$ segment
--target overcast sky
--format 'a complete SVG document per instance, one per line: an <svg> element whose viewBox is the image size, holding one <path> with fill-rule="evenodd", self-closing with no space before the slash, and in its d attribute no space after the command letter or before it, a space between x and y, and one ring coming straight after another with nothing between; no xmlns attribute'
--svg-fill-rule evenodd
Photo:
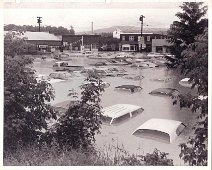
<svg viewBox="0 0 212 170"><path fill-rule="evenodd" d="M170 24L175 20L177 20L176 13L180 11L179 5L183 3L172 2L167 3L139 3L135 4L129 3L125 4L101 5L100 4L94 5L83 5L77 5L73 6L69 5L44 4L40 3L39 5L33 4L25 6L17 5L6 4L4 10L4 24L31 25L37 25L37 16L42 16L42 25L61 26L68 28L72 25L76 31L86 31L91 29L91 22L95 23L94 24L94 29L104 28L112 26L140 26L139 17L141 14L145 16L144 25L147 25L152 28L169 28ZM39 6L42 9L38 9Z"/></svg>

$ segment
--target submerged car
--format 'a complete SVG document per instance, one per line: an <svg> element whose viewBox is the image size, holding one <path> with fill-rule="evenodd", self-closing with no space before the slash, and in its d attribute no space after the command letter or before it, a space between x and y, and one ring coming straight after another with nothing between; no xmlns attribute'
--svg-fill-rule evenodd
<svg viewBox="0 0 212 170"><path fill-rule="evenodd" d="M156 89L150 92L149 94L155 95L159 95L172 96L177 96L181 93L176 89L172 88L159 88L157 89Z"/></svg>
<svg viewBox="0 0 212 170"><path fill-rule="evenodd" d="M108 64L105 62L98 62L94 64L90 64L90 65L95 66L106 66Z"/></svg>
<svg viewBox="0 0 212 170"><path fill-rule="evenodd" d="M185 78L181 80L180 79L179 84L182 86L191 88L192 87L192 83L188 81L191 79L189 78Z"/></svg>
<svg viewBox="0 0 212 170"><path fill-rule="evenodd" d="M143 112L144 109L142 107L134 105L128 104L117 104L115 105L103 108L102 111L101 118L103 122L109 122L110 126L113 123L118 123L123 122L123 121L133 117L137 115L138 113Z"/></svg>
<svg viewBox="0 0 212 170"><path fill-rule="evenodd" d="M154 57L155 58L164 57L164 54L155 52L151 52L147 54L147 57L152 57L150 58Z"/></svg>
<svg viewBox="0 0 212 170"><path fill-rule="evenodd" d="M100 85L101 87L106 88L110 86L110 84L106 82L100 82L100 84L99 84L96 82L86 82L84 83L83 83L82 87L84 87L90 84L92 84L96 86Z"/></svg>
<svg viewBox="0 0 212 170"><path fill-rule="evenodd" d="M50 73L49 76L50 78L57 79L68 80L70 78L74 77L74 74L66 72L52 72L54 73Z"/></svg>
<svg viewBox="0 0 212 170"><path fill-rule="evenodd" d="M154 118L147 121L137 128L132 134L133 135L137 135L145 138L149 138L157 140L160 139L164 140L168 140L169 143L172 143L183 131L186 126L181 122L180 121L165 119L159 119Z"/></svg>
<svg viewBox="0 0 212 170"><path fill-rule="evenodd" d="M94 68L93 70L100 76L104 76L102 77L107 76L114 77L117 75L113 73L115 72L113 72L108 68Z"/></svg>
<svg viewBox="0 0 212 170"><path fill-rule="evenodd" d="M166 83L171 81L172 80L174 79L167 77L169 78L161 78L149 79L153 81L165 82Z"/></svg>
<svg viewBox="0 0 212 170"><path fill-rule="evenodd" d="M135 67L144 68L154 68L159 66L155 64L150 62L141 62L139 63L135 63L131 65L131 67Z"/></svg>
<svg viewBox="0 0 212 170"><path fill-rule="evenodd" d="M51 84L53 83L57 83L65 80L59 79L55 79L47 75L39 74L37 75L36 76L36 80L39 82L44 81Z"/></svg>
<svg viewBox="0 0 212 170"><path fill-rule="evenodd" d="M141 88L143 87L132 85L123 85L115 87L115 89L127 90L133 93L133 92L137 92L143 89Z"/></svg>
<svg viewBox="0 0 212 170"><path fill-rule="evenodd" d="M136 75L130 74L132 75L126 75L122 77L125 79L137 80L141 80L145 77L141 75Z"/></svg>

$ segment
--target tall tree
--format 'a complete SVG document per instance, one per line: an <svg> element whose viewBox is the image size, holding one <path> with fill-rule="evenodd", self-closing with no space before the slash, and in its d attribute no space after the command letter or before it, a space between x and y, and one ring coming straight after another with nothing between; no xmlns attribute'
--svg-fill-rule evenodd
<svg viewBox="0 0 212 170"><path fill-rule="evenodd" d="M170 67L177 67L180 63L183 58L182 51L186 49L186 46L194 42L196 36L203 33L204 29L207 25L207 19L202 18L205 16L205 15L207 11L207 7L205 6L202 7L203 3L201 2L195 3L197 2L184 2L182 6L179 7L182 9L182 12L178 12L176 15L179 19L179 21L174 21L169 30L168 31L168 35L170 39L170 42L174 44L170 47L170 48L171 53L176 57L172 58L168 57L167 58L171 63L167 65Z"/></svg>
<svg viewBox="0 0 212 170"><path fill-rule="evenodd" d="M197 112L198 116L196 117L197 121L195 126L193 135L189 138L188 142L181 144L181 152L180 156L183 160L191 165L207 165L208 159L208 100L208 29L206 28L203 34L197 37L196 38L194 43L190 44L190 46L182 52L183 57L183 61L180 65L182 72L185 76L191 78L189 80L192 84L192 88L197 87L199 92L195 95L188 94L186 95L180 95L179 98L180 107L191 108L192 112Z"/></svg>
<svg viewBox="0 0 212 170"><path fill-rule="evenodd" d="M14 57L16 55L20 55L26 53L28 49L33 47L34 45L27 43L25 40L18 37L17 33L11 33L12 34L8 33L4 36L4 55L6 56L10 56ZM22 34L20 33L18 33L18 34Z"/></svg>
<svg viewBox="0 0 212 170"><path fill-rule="evenodd" d="M74 28L71 24L70 28L69 33L70 34L74 35L75 33Z"/></svg>
<svg viewBox="0 0 212 170"><path fill-rule="evenodd" d="M26 43L22 40L14 38L16 43L12 42L11 36L4 41L8 41L4 47L6 54L4 58L4 149L7 150L16 149L20 145L27 145L35 142L38 138L39 130L43 129L47 129L47 124L46 120L57 117L52 107L48 103L54 96L52 88L50 84L43 81L37 81L35 77L35 71L31 67L32 59L27 57L18 55L21 49Z"/></svg>

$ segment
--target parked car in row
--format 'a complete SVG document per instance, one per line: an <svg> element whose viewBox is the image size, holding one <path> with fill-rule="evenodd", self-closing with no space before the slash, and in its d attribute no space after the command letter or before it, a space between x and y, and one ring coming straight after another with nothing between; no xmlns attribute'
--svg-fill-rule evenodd
<svg viewBox="0 0 212 170"><path fill-rule="evenodd" d="M162 95L165 96L163 95L168 96L177 96L181 93L176 89L172 88L159 88L157 89L156 89L150 92L149 94L154 95Z"/></svg>
<svg viewBox="0 0 212 170"><path fill-rule="evenodd" d="M152 139L155 140L159 140L168 141L168 143L171 143L182 133L186 126L181 122L176 120L175 120L152 118L153 119L150 119L137 128L132 134L137 136L138 135L144 138Z"/></svg>
<svg viewBox="0 0 212 170"><path fill-rule="evenodd" d="M62 61L58 62L54 62L56 63L53 65L53 70L56 71L79 71L83 69L84 67L85 66L77 65L68 65L70 64L66 61Z"/></svg>
<svg viewBox="0 0 212 170"><path fill-rule="evenodd" d="M102 109L101 120L106 123L109 123L110 125L119 123L123 123L126 120L135 116L139 113L143 112L144 109L142 107L134 105L128 104L117 104L115 105L111 105L113 106L106 107Z"/></svg>

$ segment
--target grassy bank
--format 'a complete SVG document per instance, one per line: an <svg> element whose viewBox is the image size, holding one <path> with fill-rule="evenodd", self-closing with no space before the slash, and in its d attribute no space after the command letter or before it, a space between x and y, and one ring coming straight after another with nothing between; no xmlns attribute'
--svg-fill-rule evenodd
<svg viewBox="0 0 212 170"><path fill-rule="evenodd" d="M83 152L79 150L74 150L68 151L64 149L60 150L55 147L49 147L45 146L41 148L35 147L31 147L19 149L15 152L4 152L4 166L122 166L126 166L131 165L129 166L156 165L173 165L172 160L167 158L165 154L155 150L154 153L145 155L146 156L138 155L131 155L125 152L121 151L117 148L115 152L111 153L107 152L107 153L99 151L95 153L89 152Z"/></svg>

